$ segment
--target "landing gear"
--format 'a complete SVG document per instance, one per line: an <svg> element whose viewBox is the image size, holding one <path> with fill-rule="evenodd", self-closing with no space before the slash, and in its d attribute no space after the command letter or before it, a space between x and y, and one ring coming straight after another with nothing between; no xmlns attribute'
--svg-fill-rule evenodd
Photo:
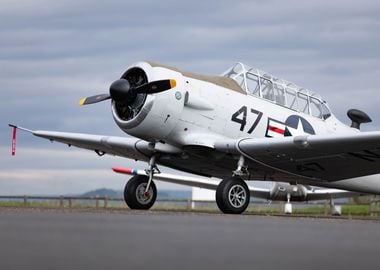
<svg viewBox="0 0 380 270"><path fill-rule="evenodd" d="M292 208L291 199L291 195L289 192L287 195L287 201L284 206L284 213L287 214L292 214Z"/></svg>
<svg viewBox="0 0 380 270"><path fill-rule="evenodd" d="M146 172L147 176L143 175L137 175L132 177L127 183L124 190L124 199L127 205L132 209L137 209L146 210L151 208L155 202L157 195L157 191L153 178L155 173L160 173L160 172L156 165L156 157L154 154L149 161L149 166Z"/></svg>
<svg viewBox="0 0 380 270"><path fill-rule="evenodd" d="M237 163L237 169L231 173L234 175L221 181L216 190L216 202L218 207L223 213L232 214L240 214L245 211L249 204L250 200L250 192L248 187L244 180L241 177L248 175L248 167L245 163L245 159L243 155L241 155Z"/></svg>
<svg viewBox="0 0 380 270"><path fill-rule="evenodd" d="M330 204L331 210L331 214L334 216L341 216L342 214L341 206L339 205L335 205L335 204L332 198L331 197Z"/></svg>
<svg viewBox="0 0 380 270"><path fill-rule="evenodd" d="M155 202L157 195L157 190L154 182L151 179L148 188L149 176L137 175L131 178L127 183L124 190L124 199L129 208L133 209L137 209L146 210L151 208Z"/></svg>
<svg viewBox="0 0 380 270"><path fill-rule="evenodd" d="M216 203L219 208L223 213L232 214L240 214L245 211L248 206L250 199L250 193L247 185L244 180L238 177L231 177L223 180L218 186L216 192Z"/></svg>

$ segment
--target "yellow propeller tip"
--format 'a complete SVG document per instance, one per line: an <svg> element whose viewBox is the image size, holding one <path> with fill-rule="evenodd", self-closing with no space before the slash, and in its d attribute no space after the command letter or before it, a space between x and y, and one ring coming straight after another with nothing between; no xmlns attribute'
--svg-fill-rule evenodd
<svg viewBox="0 0 380 270"><path fill-rule="evenodd" d="M84 104L86 100L86 98L84 98L79 101L79 105L82 105L80 106L84 105Z"/></svg>
<svg viewBox="0 0 380 270"><path fill-rule="evenodd" d="M172 79L170 79L170 87L173 88L176 86L176 80Z"/></svg>

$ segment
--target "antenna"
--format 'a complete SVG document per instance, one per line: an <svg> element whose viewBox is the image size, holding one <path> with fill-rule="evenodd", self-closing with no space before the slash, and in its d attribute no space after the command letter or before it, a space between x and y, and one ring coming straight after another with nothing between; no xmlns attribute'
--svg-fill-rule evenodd
<svg viewBox="0 0 380 270"><path fill-rule="evenodd" d="M360 110L356 109L349 109L347 113L348 117L351 119L352 123L351 122L351 127L360 130L360 125L363 123L367 123L372 122L371 118L364 112Z"/></svg>

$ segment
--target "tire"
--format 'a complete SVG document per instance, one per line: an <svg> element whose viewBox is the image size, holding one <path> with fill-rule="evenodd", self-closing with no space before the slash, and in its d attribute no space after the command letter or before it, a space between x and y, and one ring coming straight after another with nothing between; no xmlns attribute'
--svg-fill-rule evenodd
<svg viewBox="0 0 380 270"><path fill-rule="evenodd" d="M147 185L148 181L148 177L140 175L135 175L126 183L124 191L124 199L129 208L132 209L147 210L151 208L155 202L157 195L157 190L154 182L152 181L148 192L150 196L145 196L145 189Z"/></svg>
<svg viewBox="0 0 380 270"><path fill-rule="evenodd" d="M237 177L231 177L223 180L218 186L216 190L216 202L218 207L223 213L230 214L240 214L245 211L249 204L250 200L250 193L247 185L244 180Z"/></svg>

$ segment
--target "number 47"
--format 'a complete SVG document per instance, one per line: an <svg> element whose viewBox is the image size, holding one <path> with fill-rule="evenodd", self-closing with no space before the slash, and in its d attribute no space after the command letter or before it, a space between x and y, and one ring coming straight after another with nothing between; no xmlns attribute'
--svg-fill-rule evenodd
<svg viewBox="0 0 380 270"><path fill-rule="evenodd" d="M242 126L240 126L240 131L243 131L247 123L247 107L245 106L243 106L236 112L232 115L231 121L238 123ZM257 126L263 114L262 112L252 109L251 108L250 112L257 115L257 117L250 129L248 130L248 134L251 134Z"/></svg>

